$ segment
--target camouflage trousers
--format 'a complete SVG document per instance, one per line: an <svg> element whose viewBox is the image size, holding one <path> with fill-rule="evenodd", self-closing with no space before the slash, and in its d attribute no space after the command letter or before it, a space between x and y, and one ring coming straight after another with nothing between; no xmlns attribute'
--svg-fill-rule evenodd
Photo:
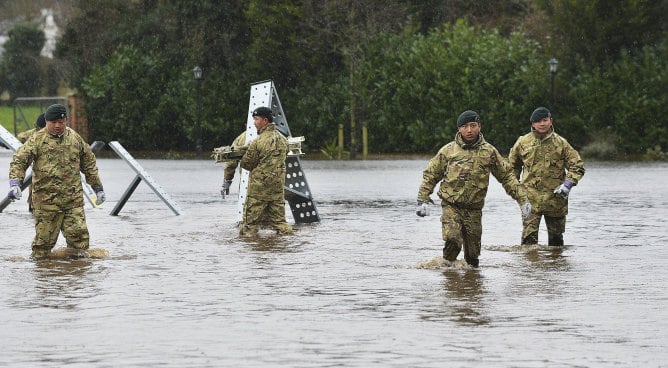
<svg viewBox="0 0 668 368"><path fill-rule="evenodd" d="M565 230L566 218L565 216L560 216L554 217L545 215L539 212L540 213L533 213L527 218L523 220L522 244L538 244L538 234L541 217L545 217L545 222L548 232L548 244L552 246L563 246L563 234Z"/></svg>
<svg viewBox="0 0 668 368"><path fill-rule="evenodd" d="M58 211L52 211L35 208L34 211L35 229L36 233L32 245L32 256L36 258L43 258L49 255L51 250L55 245L61 230L66 239L67 247L77 249L85 250L89 248L89 234L86 222L84 208L80 207L68 210Z"/></svg>
<svg viewBox="0 0 668 368"><path fill-rule="evenodd" d="M258 230L262 226L270 227L277 231L278 234L291 234L293 231L291 226L287 223L285 215L285 199L270 201L256 199L248 197L244 206L243 221L241 225L240 235L245 236L257 234Z"/></svg>
<svg viewBox="0 0 668 368"><path fill-rule="evenodd" d="M448 204L444 202L442 205L442 214L441 218L442 228L442 237L445 242L445 246L443 250L443 256L446 260L455 261L463 245L464 249L464 256L467 262L471 263L479 257L481 250L482 224L481 225L482 210L477 210L463 209Z"/></svg>

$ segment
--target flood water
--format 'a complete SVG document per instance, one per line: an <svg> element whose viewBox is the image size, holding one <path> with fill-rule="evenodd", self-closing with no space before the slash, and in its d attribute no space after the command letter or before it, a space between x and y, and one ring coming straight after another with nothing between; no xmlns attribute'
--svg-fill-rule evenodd
<svg viewBox="0 0 668 368"><path fill-rule="evenodd" d="M92 248L102 250L100 258L33 261L28 259L34 227L24 198L0 213L0 291L0 366L7 367L374 367L661 367L668 361L668 227L668 163L588 163L584 179L572 191L564 248L518 246L521 231L520 210L493 178L483 214L483 246L479 269L471 269L460 260L453 265L441 265L440 207L432 206L430 217L418 218L413 207L426 160L356 161L301 161L322 221L318 224L296 226L295 236L277 237L268 233L251 242L237 238L235 197L220 198L223 165L209 161L137 160L184 211L178 217L142 182L118 216L108 215L136 174L122 159L97 160L108 198L102 210L86 205ZM0 182L6 183L10 153L0 149ZM546 244L548 238L542 223L539 242ZM57 248L65 245L61 235Z"/></svg>

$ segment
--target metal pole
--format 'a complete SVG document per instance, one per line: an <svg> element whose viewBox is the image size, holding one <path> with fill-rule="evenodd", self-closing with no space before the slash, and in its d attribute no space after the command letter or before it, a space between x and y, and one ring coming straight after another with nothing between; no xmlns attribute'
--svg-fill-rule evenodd
<svg viewBox="0 0 668 368"><path fill-rule="evenodd" d="M552 114L554 114L555 98L555 76L557 72L558 60L555 58L553 58L548 61L550 74L551 76L551 95L550 110Z"/></svg>
<svg viewBox="0 0 668 368"><path fill-rule="evenodd" d="M197 155L198 158L202 156L202 140L201 117L201 98L200 93L201 95L200 88L201 80L197 78L196 82L197 96L197 141L196 145Z"/></svg>
<svg viewBox="0 0 668 368"><path fill-rule="evenodd" d="M553 72L551 72L551 97L550 110L552 114L554 113L555 97L554 83L555 79L555 73Z"/></svg>

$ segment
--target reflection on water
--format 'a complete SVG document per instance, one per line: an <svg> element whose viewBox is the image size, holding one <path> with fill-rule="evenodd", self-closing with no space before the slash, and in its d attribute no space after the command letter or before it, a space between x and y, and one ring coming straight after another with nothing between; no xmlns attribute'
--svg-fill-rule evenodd
<svg viewBox="0 0 668 368"><path fill-rule="evenodd" d="M490 318L485 314L485 310L489 307L485 306L483 277L479 271L474 269L456 270L458 269L450 269L443 272L445 279L443 283L443 287L445 291L445 303L448 309L452 310L453 320L464 325L484 325L490 323Z"/></svg>
<svg viewBox="0 0 668 368"><path fill-rule="evenodd" d="M3 240L0 244L0 313L2 317L0 366L19 367L79 366L308 367L463 367L662 366L668 358L668 295L666 291L668 240L665 217L668 212L668 164L589 164L587 174L571 194L564 248L516 245L522 232L518 206L493 179L483 213L483 233L480 269L471 269L461 258L452 263L443 261L439 205L433 206L431 217L415 217L415 197L426 160L347 162L303 161L322 223L296 227L294 236L277 236L264 231L258 238L244 239L237 237L235 192L223 201L218 195L223 168L206 161L141 160L143 165L185 211L177 217L142 183L117 217L108 213L135 175L121 160L101 159L99 163L109 204L102 210L86 209L92 247L109 252L87 258L58 257L42 261L27 260L35 227L24 205L11 204L0 216ZM0 155L0 166L8 167L8 157ZM638 187L628 187L630 177Z"/></svg>
<svg viewBox="0 0 668 368"><path fill-rule="evenodd" d="M524 253L526 259L530 262L532 266L543 271L569 271L569 264L566 256L562 255L567 248L567 246L554 247L544 246L540 249L533 249L529 250Z"/></svg>
<svg viewBox="0 0 668 368"><path fill-rule="evenodd" d="M30 270L32 277L25 280L31 288L23 291L26 297L11 300L15 307L30 308L76 309L82 301L97 294L99 289L95 282L91 282L91 272L96 272L93 265L93 259L83 259L47 260L32 261L33 266Z"/></svg>

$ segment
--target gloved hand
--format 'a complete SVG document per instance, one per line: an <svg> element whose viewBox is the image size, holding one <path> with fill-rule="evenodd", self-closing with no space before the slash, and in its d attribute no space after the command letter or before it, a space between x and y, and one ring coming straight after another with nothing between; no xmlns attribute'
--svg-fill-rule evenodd
<svg viewBox="0 0 668 368"><path fill-rule="evenodd" d="M95 188L94 190L96 194L96 205L100 205L106 201L106 195L102 187L98 188Z"/></svg>
<svg viewBox="0 0 668 368"><path fill-rule="evenodd" d="M531 202L526 202L520 206L523 218L527 219L531 214L532 212L532 207L530 203Z"/></svg>
<svg viewBox="0 0 668 368"><path fill-rule="evenodd" d="M554 190L554 193L560 195L565 198L568 198L569 193L573 185L573 182L569 180L565 180L561 185Z"/></svg>
<svg viewBox="0 0 668 368"><path fill-rule="evenodd" d="M230 191L230 187L232 182L232 180L224 180L222 184L221 193L222 197L225 198L225 195L229 195Z"/></svg>
<svg viewBox="0 0 668 368"><path fill-rule="evenodd" d="M22 195L22 191L20 187L20 181L17 179L11 179L9 183L10 185L10 190L7 196L11 199L18 200L20 199Z"/></svg>
<svg viewBox="0 0 668 368"><path fill-rule="evenodd" d="M419 202L418 200L417 205L416 215L420 217L424 217L429 215L429 209L428 204L420 201Z"/></svg>

